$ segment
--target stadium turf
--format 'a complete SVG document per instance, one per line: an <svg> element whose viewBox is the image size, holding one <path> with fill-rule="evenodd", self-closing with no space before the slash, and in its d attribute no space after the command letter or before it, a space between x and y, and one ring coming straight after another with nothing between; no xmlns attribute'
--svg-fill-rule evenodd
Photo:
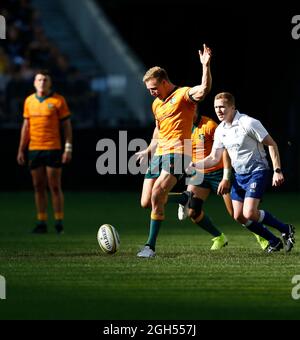
<svg viewBox="0 0 300 340"><path fill-rule="evenodd" d="M260 249L253 235L227 217L221 198L211 196L206 205L206 210L215 222L228 235L229 245L220 251L210 252L211 237L188 221L181 222L177 220L177 206L167 206L167 218L161 230L157 245L157 258L148 260L136 258L136 253L147 239L149 212L139 207L139 193L87 193L69 192L65 194L66 206L65 235L56 235L51 221L48 235L33 235L28 232L34 225L34 210L32 193L0 193L1 218L0 235L0 274L6 278L6 300L0 300L0 319L46 319L157 320L246 319L300 319L300 300L292 299L292 277L300 274L299 242L289 255L283 252L267 254ZM289 223L300 226L299 194L267 194L262 207ZM115 226L120 234L121 242L120 250L114 255L106 255L101 252L96 240L97 228L105 222Z"/></svg>

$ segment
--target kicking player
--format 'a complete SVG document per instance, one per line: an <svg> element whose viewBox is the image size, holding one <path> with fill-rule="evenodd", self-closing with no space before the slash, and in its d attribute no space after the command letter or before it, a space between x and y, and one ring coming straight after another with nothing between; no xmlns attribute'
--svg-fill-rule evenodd
<svg viewBox="0 0 300 340"><path fill-rule="evenodd" d="M185 167L184 163L191 159L191 155L185 148L185 141L190 141L193 121L196 109L196 104L204 98L211 89L211 74L210 69L211 51L204 43L203 48L203 53L199 50L199 55L202 66L202 84L194 87L178 87L171 82L165 70L159 67L154 67L148 70L143 79L146 86L152 96L156 97L153 103L152 107L156 122L156 126L151 143L147 149L141 152L137 153L138 160L142 161L146 157L155 149L155 154L152 158L150 166L145 176L143 187L141 202L142 207L151 207L150 229L148 239L142 250L136 256L147 258L155 256L155 251L156 241L161 224L165 217L164 212L164 207L167 201L169 192L173 188L184 171Z"/></svg>
<svg viewBox="0 0 300 340"><path fill-rule="evenodd" d="M21 165L25 165L25 153L28 147L28 153L29 167L32 177L35 195L35 201L37 213L37 223L32 233L47 233L47 184L51 192L55 221L56 233L63 233L64 203L64 198L61 186L61 181L62 165L71 161L72 155L72 130L69 110L64 97L51 91L51 77L47 70L37 71L34 80L34 85L36 92L26 98L23 113L24 121L22 126L19 147L17 157L17 162ZM61 125L64 131L64 136L65 142L64 149L62 151L60 131Z"/></svg>

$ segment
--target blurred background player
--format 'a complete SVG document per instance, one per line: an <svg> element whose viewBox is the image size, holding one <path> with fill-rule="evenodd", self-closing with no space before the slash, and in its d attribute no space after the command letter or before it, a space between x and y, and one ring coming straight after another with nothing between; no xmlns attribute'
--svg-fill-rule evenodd
<svg viewBox="0 0 300 340"><path fill-rule="evenodd" d="M241 223L251 231L259 235L269 241L267 252L271 253L282 249L284 243L286 251L290 251L293 248L295 241L294 235L295 231L292 225L281 222L267 211L258 209L262 197L269 179L270 171L264 148L264 145L268 146L269 152L272 162L273 169L272 186L280 186L284 181L284 177L282 172L279 151L276 143L261 123L261 122L247 115L240 113L235 107L235 99L233 95L227 92L217 94L214 103L215 111L218 117L221 122L215 132L215 139L211 153L203 160L191 164L192 167L200 168L209 168L215 165L221 160L224 149L227 149L234 171L235 169L231 193L235 220ZM280 231L282 236L283 242L266 228L263 224L271 226Z"/></svg>
<svg viewBox="0 0 300 340"><path fill-rule="evenodd" d="M162 221L164 220L164 207L167 201L169 192L176 184L178 179L183 173L185 160L191 159L191 155L185 150L184 145L185 141L190 141L193 121L196 109L196 104L204 98L211 89L211 74L210 69L211 51L204 43L203 48L203 53L199 50L199 55L202 66L202 84L194 87L178 87L170 81L166 71L159 67L154 67L148 70L143 79L146 86L152 96L156 97L152 105L152 107L156 122L156 127L153 134L153 138L148 148L136 154L141 162L151 151L156 150L144 179L141 202L142 207L152 207L151 214L149 236L143 249L136 256L148 258L155 256L155 249L156 241Z"/></svg>
<svg viewBox="0 0 300 340"><path fill-rule="evenodd" d="M55 222L55 226L57 233L63 233L64 203L64 198L61 186L62 165L70 162L72 155L72 129L70 117L70 112L64 97L52 91L51 87L52 85L51 78L47 70L37 71L34 80L34 85L36 92L26 98L24 106L23 121L19 146L17 157L17 162L21 165L25 165L25 151L28 147L28 163L32 178L35 195L35 201L37 213L37 223L32 233L47 233L47 185L51 193ZM65 144L62 152L60 128L63 127Z"/></svg>

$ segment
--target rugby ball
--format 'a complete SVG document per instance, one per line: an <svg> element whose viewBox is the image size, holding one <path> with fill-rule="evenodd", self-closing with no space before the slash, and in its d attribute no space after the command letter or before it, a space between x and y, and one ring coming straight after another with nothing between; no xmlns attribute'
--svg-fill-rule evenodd
<svg viewBox="0 0 300 340"><path fill-rule="evenodd" d="M100 247L104 253L110 254L114 254L118 249L120 245L120 239L117 231L112 225L108 224L104 224L100 226L100 227L97 234L97 239Z"/></svg>

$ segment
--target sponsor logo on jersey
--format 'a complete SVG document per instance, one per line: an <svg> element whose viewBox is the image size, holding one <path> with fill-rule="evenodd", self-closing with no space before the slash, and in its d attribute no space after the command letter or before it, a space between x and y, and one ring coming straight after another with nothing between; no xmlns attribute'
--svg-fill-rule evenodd
<svg viewBox="0 0 300 340"><path fill-rule="evenodd" d="M176 98L174 97L172 97L169 102L170 102L171 105L174 105L176 102Z"/></svg>
<svg viewBox="0 0 300 340"><path fill-rule="evenodd" d="M203 141L204 143L205 139L205 135L201 133L201 134L198 135L199 140Z"/></svg>

